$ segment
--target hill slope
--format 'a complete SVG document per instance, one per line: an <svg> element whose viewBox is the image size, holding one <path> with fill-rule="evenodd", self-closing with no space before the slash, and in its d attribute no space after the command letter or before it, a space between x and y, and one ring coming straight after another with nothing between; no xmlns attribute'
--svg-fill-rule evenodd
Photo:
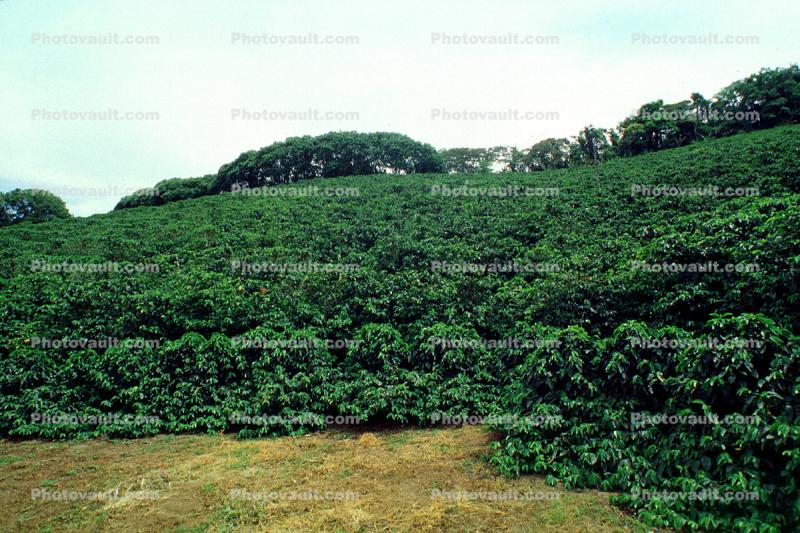
<svg viewBox="0 0 800 533"><path fill-rule="evenodd" d="M765 491L758 502L737 502L721 510L715 503L680 502L667 508L646 499L627 499L653 522L679 527L731 527L736 519L785 527L797 523L795 480L800 459L798 414L797 285L800 173L800 127L784 127L603 164L598 188L592 167L531 174L374 176L312 180L265 190L260 197L226 194L72 220L0 229L0 350L0 434L55 437L80 434L143 435L161 431L233 430L245 435L295 433L326 425L321 415L357 417L361 421L432 422L440 413L550 417L547 425L507 419L497 427L504 435L493 461L505 473L541 472L572 485L617 490L710 486ZM760 425L632 428L631 414L646 413L737 414L760 417ZM642 195L642 186L757 188L755 196ZM67 423L46 418L62 414L152 417L143 422L79 420ZM699 272L690 268L710 261L734 271ZM687 341L665 347L641 341L666 337ZM757 348L724 344L739 339L759 340ZM126 265L138 265L158 272L125 272ZM713 337L724 341L722 349L705 346ZM331 196L328 187L358 190ZM713 465L724 449L735 454ZM64 272L113 268L116 272ZM508 339L533 341L522 347Z"/></svg>
<svg viewBox="0 0 800 533"><path fill-rule="evenodd" d="M224 195L58 222L0 230L2 297L10 310L0 323L0 334L14 339L24 333L54 337L104 334L112 336L175 339L188 332L240 334L257 325L322 328L325 333L340 333L371 322L390 323L412 339L420 325L445 321L501 334L518 319L557 325L579 324L606 331L627 318L663 319L668 317L627 298L630 262L642 253L657 253L666 260L671 233L686 238L738 212L784 212L800 188L800 128L792 127L735 137L603 165L600 192L592 168L531 174L375 176L312 180L299 185L279 186L260 197ZM559 264L561 271L518 275L456 276L430 270L434 261L485 263L509 261ZM33 261L88 263L156 263L159 273L135 275L52 275L30 271ZM683 186L758 187L759 197L742 198L630 196L634 184L669 184ZM360 268L350 276L333 273L243 275L230 267L234 261L247 262L360 264ZM472 188L521 186L559 189L558 197L452 197L430 193L433 186L456 187L467 182ZM763 287L765 294L726 295L725 311L757 310L777 305L775 288ZM315 187L356 188L356 197L302 196ZM44 325L46 330L18 330L24 324ZM775 265L776 275L785 275L789 264ZM687 321L694 323L708 317L707 311ZM524 300L509 302L510 292ZM58 300L43 307L49 295ZM601 297L615 298L613 307ZM559 299L571 291L572 299Z"/></svg>

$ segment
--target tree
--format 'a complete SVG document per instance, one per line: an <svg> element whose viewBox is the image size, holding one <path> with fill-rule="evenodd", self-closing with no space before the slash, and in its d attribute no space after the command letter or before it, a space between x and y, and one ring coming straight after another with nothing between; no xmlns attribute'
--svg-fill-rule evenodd
<svg viewBox="0 0 800 533"><path fill-rule="evenodd" d="M764 69L742 80L734 82L717 93L712 104L712 111L721 119L717 134L722 135L756 129L772 127L782 124L797 122L800 117L800 69L796 64L786 68Z"/></svg>
<svg viewBox="0 0 800 533"><path fill-rule="evenodd" d="M500 164L500 172L526 172L530 171L527 161L527 151L511 146L498 146L493 148L495 162Z"/></svg>
<svg viewBox="0 0 800 533"><path fill-rule="evenodd" d="M604 161L614 156L609 138L609 131L601 128L596 128L592 126L587 126L576 135L570 145L570 164L592 164L594 160L596 150L597 161Z"/></svg>
<svg viewBox="0 0 800 533"><path fill-rule="evenodd" d="M682 110L675 106L665 106L663 100L657 100L641 106L635 115L626 118L617 127L620 140L619 145L620 155L636 155L647 152L659 150L668 147L673 144L672 139L677 138L676 120Z"/></svg>
<svg viewBox="0 0 800 533"><path fill-rule="evenodd" d="M212 194L228 190L235 185L258 187L315 178L386 173L402 174L439 172L443 170L442 159L433 147L397 133L330 132L319 136L292 137L254 151L245 152L232 162L221 167L211 188Z"/></svg>
<svg viewBox="0 0 800 533"><path fill-rule="evenodd" d="M57 196L47 191L38 189L15 189L9 192L0 195L0 227L27 221L37 223L57 219L71 218L63 200Z"/></svg>
<svg viewBox="0 0 800 533"><path fill-rule="evenodd" d="M694 92L691 96L692 110L698 122L706 124L708 123L711 102L705 98L702 94Z"/></svg>
<svg viewBox="0 0 800 533"><path fill-rule="evenodd" d="M445 172L450 173L467 173L490 172L495 159L494 155L491 150L480 148L462 148L441 149L439 152L442 158Z"/></svg>
<svg viewBox="0 0 800 533"><path fill-rule="evenodd" d="M712 100L708 100L700 93L692 93L689 100L666 104L661 100L650 102L640 107L636 114L620 122L617 127L618 142L612 142L618 155L627 156L690 144L696 140L712 136L722 136L800 121L800 68L796 65L787 68L765 69L744 79L734 82L717 93Z"/></svg>
<svg viewBox="0 0 800 533"><path fill-rule="evenodd" d="M211 186L216 176L212 174L200 177L190 178L174 178L163 180L157 183L155 187L141 189L128 196L123 197L114 208L115 210L143 206L154 206L176 201L204 196L210 194Z"/></svg>
<svg viewBox="0 0 800 533"><path fill-rule="evenodd" d="M525 159L526 165L530 171L539 171L553 169L565 168L569 166L570 162L570 143L568 139L564 138L548 138L533 145L527 152Z"/></svg>

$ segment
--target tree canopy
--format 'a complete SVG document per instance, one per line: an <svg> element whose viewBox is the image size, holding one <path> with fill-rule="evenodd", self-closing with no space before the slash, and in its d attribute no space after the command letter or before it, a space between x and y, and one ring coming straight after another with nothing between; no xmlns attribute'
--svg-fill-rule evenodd
<svg viewBox="0 0 800 533"><path fill-rule="evenodd" d="M232 162L221 167L211 189L215 193L229 190L234 186L258 187L315 178L327 178L340 176L391 173L401 174L439 172L443 170L441 158L433 147L397 133L331 132L320 136L292 137L257 150L245 152Z"/></svg>
<svg viewBox="0 0 800 533"><path fill-rule="evenodd" d="M588 126L570 138L547 138L526 149L503 147L489 149L477 148L459 148L440 151L447 171L468 173L488 170L499 166L501 171L528 172L570 167L592 163L594 149L600 161L684 146L702 139L723 136L797 122L800 117L800 69L796 64L786 68L766 69L728 85L710 99L697 92L691 94L688 99L673 103L666 103L661 99L643 104L635 113L619 122L615 128L607 129Z"/></svg>
<svg viewBox="0 0 800 533"><path fill-rule="evenodd" d="M47 191L38 189L15 189L6 193L0 193L0 226L5 226L25 221L34 222L42 222L51 220L71 217L63 200L57 196Z"/></svg>
<svg viewBox="0 0 800 533"><path fill-rule="evenodd" d="M167 179L157 183L155 187L142 189L122 198L114 209L133 208L131 207L162 205L169 202L199 197L209 194L216 175L210 174L201 177L189 178L175 178Z"/></svg>

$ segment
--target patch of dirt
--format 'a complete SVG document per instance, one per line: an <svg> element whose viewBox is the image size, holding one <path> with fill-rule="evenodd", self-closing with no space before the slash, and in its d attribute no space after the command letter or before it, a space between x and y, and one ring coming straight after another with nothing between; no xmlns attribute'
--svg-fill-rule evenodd
<svg viewBox="0 0 800 533"><path fill-rule="evenodd" d="M497 475L486 461L491 435L479 426L454 429L415 429L356 431L339 429L295 438L240 440L225 435L167 436L135 440L95 440L82 442L0 441L0 531L25 531L49 528L60 531L164 531L193 529L203 531L495 531L620 531L643 527L608 503L608 495L597 492L570 492L547 486L540 478L507 479ZM74 494L116 490L117 497L100 500L74 499L48 500L31 495L36 490Z"/></svg>

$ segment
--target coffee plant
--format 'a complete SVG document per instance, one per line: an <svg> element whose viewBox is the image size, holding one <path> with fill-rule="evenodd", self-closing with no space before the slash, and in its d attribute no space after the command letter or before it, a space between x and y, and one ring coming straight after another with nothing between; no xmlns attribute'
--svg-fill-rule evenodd
<svg viewBox="0 0 800 533"><path fill-rule="evenodd" d="M690 530L792 531L800 527L800 401L798 269L800 258L800 126L785 126L602 163L600 180L590 166L529 174L385 174L314 179L274 186L285 193L259 196L225 193L118 210L106 215L11 225L0 230L0 436L19 438L134 437L164 433L231 431L243 437L299 434L326 427L325 417L355 416L360 423L433 424L441 415L498 415L492 462L505 475L539 474L568 488L597 488L617 493L614 500L654 526ZM665 185L680 187L756 188L752 196L632 194L634 188ZM704 264L757 264L755 270L652 270L635 265ZM471 190L514 187L558 190L556 195L453 194L464 186ZM555 268L526 270L445 268L463 264L557 264ZM358 194L335 196L299 193L314 186L358 189ZM247 268L254 265L332 265L337 268ZM205 191L209 177L192 183L191 195ZM71 266L109 264L116 267L92 271ZM723 498L670 497L703 492ZM504 339L535 340L519 344L487 343ZM718 416L723 423L683 422ZM229 174L247 174L247 160ZM652 422L667 414L678 423Z"/></svg>

